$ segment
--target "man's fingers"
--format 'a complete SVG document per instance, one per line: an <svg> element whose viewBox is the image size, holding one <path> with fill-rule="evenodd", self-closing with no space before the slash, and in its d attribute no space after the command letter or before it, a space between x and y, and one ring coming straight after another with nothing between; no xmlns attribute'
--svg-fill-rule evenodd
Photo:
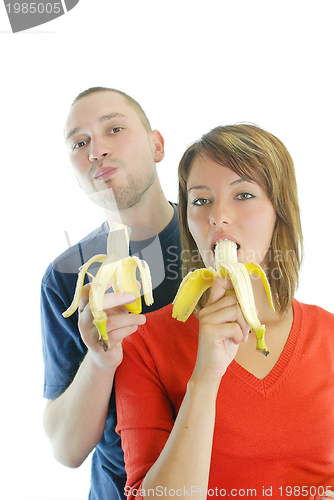
<svg viewBox="0 0 334 500"><path fill-rule="evenodd" d="M119 314L115 314L108 316L107 321L107 332L109 333L125 327L137 327L142 324L146 323L146 317L142 314L136 314L132 313L126 314L121 313Z"/></svg>
<svg viewBox="0 0 334 500"><path fill-rule="evenodd" d="M137 298L136 294L132 293L124 292L114 292L110 293L106 293L104 296L103 302L104 310L107 310L115 307L122 306L135 302L136 298Z"/></svg>
<svg viewBox="0 0 334 500"><path fill-rule="evenodd" d="M82 313L89 301L89 296L90 288L91 284L89 282L88 284L84 285L82 289L81 296L78 308L79 313Z"/></svg>
<svg viewBox="0 0 334 500"><path fill-rule="evenodd" d="M105 293L103 300L103 308L107 313L107 310L120 306L131 303L135 301L137 297L134 293L120 292L113 293ZM89 303L89 296L91 284L86 284L82 289L81 299L80 300L78 309L81 314Z"/></svg>
<svg viewBox="0 0 334 500"><path fill-rule="evenodd" d="M127 315L121 315L113 317L109 317L107 321L107 330L109 338L109 342L111 349L122 340L126 337L134 333L138 328L138 326L143 324L146 322L146 318L144 315L131 314Z"/></svg>

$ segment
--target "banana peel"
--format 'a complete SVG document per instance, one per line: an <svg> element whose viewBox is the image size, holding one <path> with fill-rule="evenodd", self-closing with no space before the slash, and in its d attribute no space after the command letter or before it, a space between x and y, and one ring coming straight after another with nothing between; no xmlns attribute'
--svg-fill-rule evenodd
<svg viewBox="0 0 334 500"><path fill-rule="evenodd" d="M251 281L249 275L254 274L260 277L266 292L270 306L274 312L274 307L269 283L265 274L261 267L257 264L253 263L239 263L237 259L237 244L230 240L221 240L217 242L215 249L215 262L216 270L211 267L199 269L189 272L182 281L173 303L173 307L172 316L180 321L185 322L189 317L195 308L200 298L207 289L212 286L213 282L216 277L226 277L230 279L239 304L245 319L255 333L257 341L257 350L266 356L269 354L265 341L265 325L261 324L258 318L256 309L254 296Z"/></svg>
<svg viewBox="0 0 334 500"><path fill-rule="evenodd" d="M104 294L111 284L114 291L129 292L136 294L136 301L130 304L124 306L132 313L140 314L142 309L140 289L138 285L136 274L138 267L140 275L145 303L148 305L153 305L152 283L148 264L144 261L135 256L129 256L129 246L131 229L127 226L117 223L113 223L108 236L107 249L107 254L98 254L87 261L79 270L75 292L72 303L66 311L61 314L66 318L73 314L78 308L80 300L85 276L89 268L93 263L100 262L100 267L95 277L90 275L92 279L89 295L89 302L95 325L99 334L99 342L104 351L107 351L110 347L106 325L107 321L107 316L103 309L103 302Z"/></svg>

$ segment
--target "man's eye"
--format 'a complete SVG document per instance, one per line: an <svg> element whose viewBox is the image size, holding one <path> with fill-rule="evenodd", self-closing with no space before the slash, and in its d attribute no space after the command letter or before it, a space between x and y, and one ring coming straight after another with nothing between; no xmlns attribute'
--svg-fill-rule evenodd
<svg viewBox="0 0 334 500"><path fill-rule="evenodd" d="M76 149L83 147L86 143L86 141L80 141L76 142L73 146L73 150Z"/></svg>
<svg viewBox="0 0 334 500"><path fill-rule="evenodd" d="M122 127L118 127L120 126L116 127L113 127L110 131L109 133L111 134L115 134L119 133L122 129Z"/></svg>
<svg viewBox="0 0 334 500"><path fill-rule="evenodd" d="M195 199L190 203L194 206L200 206L205 205L210 202L209 201L209 200L205 198L197 198Z"/></svg>
<svg viewBox="0 0 334 500"><path fill-rule="evenodd" d="M243 193L239 193L236 197L236 199L243 200L248 200L255 197L254 196L254 195L250 194L252 193L245 192L241 192Z"/></svg>

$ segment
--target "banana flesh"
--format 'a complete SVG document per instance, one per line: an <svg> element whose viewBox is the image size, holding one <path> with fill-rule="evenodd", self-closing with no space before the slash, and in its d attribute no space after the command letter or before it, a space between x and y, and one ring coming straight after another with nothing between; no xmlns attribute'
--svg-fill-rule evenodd
<svg viewBox="0 0 334 500"><path fill-rule="evenodd" d="M107 351L110 347L106 325L107 320L107 316L103 309L103 300L105 292L111 285L114 291L127 292L134 293L137 297L135 302L124 306L131 312L139 314L142 310L140 290L138 284L136 274L138 267L140 275L143 291L144 298L146 305L153 305L152 285L150 271L146 262L135 256L129 256L130 227L117 223L112 223L108 237L107 250L107 254L101 254L94 256L90 259L81 267L79 272L73 301L67 310L61 314L66 318L70 316L77 310L80 300L85 276L91 264L98 262L102 263L96 275L92 280L89 295L89 302L94 319L94 323L99 333L99 342L104 351Z"/></svg>
<svg viewBox="0 0 334 500"><path fill-rule="evenodd" d="M185 322L193 311L203 293L211 286L216 277L229 277L244 317L247 322L254 331L257 339L257 349L266 356L269 354L265 341L265 326L260 323L257 314L252 286L249 274L255 274L261 278L266 291L269 303L273 311L275 310L272 299L270 287L266 275L260 266L254 263L238 263L237 258L237 246L235 242L228 240L221 240L216 244L215 253L215 264L216 270L211 267L199 269L188 273L182 281L173 303L173 317L181 321Z"/></svg>

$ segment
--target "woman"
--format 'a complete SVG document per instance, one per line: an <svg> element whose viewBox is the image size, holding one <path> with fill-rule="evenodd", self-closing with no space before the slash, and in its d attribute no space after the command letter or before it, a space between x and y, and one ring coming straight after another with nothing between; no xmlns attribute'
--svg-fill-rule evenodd
<svg viewBox="0 0 334 500"><path fill-rule="evenodd" d="M276 137L253 125L242 124L215 128L187 149L179 165L179 205L185 274L195 268L214 266L214 244L219 239L230 239L238 244L238 262L255 262L265 268L272 290L275 312L271 310L261 280L252 280L259 320L266 325L266 341L270 354L266 357L256 352L256 338L243 317L235 295L225 293L231 285L228 279L216 278L207 298L203 298L184 324L172 318L172 305L147 315L147 321L136 333L124 340L124 359L117 373L118 431L121 435L128 477L126 495L197 498L222 497L325 498L334 484L334 316L318 307L299 303L294 298L302 256L302 235L293 162L284 145Z"/></svg>

